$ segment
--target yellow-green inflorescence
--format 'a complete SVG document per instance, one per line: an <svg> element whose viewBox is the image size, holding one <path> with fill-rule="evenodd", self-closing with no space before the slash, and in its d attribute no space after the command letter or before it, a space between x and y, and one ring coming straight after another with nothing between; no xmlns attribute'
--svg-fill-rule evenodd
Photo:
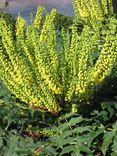
<svg viewBox="0 0 117 156"><path fill-rule="evenodd" d="M93 72L93 76L95 84L97 84L102 83L106 76L108 76L111 72L113 67L117 60L117 41L116 43L117 39L117 20L113 17L111 17L108 24L108 30L106 31L106 35L104 40L104 44L101 50L100 55L94 67Z"/></svg>
<svg viewBox="0 0 117 156"><path fill-rule="evenodd" d="M103 21L104 21L106 17L112 15L113 13L112 0L72 0L73 2L74 9L76 18L78 19L82 19L85 23L90 24L95 30L95 27L97 27L98 22Z"/></svg>
<svg viewBox="0 0 117 156"><path fill-rule="evenodd" d="M3 19L0 20L0 77L12 92L19 98L23 101L29 104L29 106L38 109L42 111L48 111L54 114L58 114L61 110L61 106L66 104L67 107L70 103L70 108L75 108L75 111L77 111L77 105L81 100L86 101L90 99L93 94L95 87L101 84L108 77L112 70L115 66L117 59L117 19L113 16L111 16L112 11L111 4L111 0L109 2L107 7L107 0L98 1L88 0L73 0L74 7L75 11L75 17L77 16L79 18L74 18L73 24L71 28L67 29L56 30L55 28L56 10L54 9L49 13L43 16L44 12L44 8L39 6L36 17L33 24L32 22L29 26L26 22L21 16L18 17L15 26L15 30L12 30L11 26L6 24L6 21ZM83 26L81 30L77 24L78 23L77 19L82 19L86 22ZM102 22L103 20L109 13L109 15L105 23ZM98 23L96 26L96 19Z"/></svg>
<svg viewBox="0 0 117 156"><path fill-rule="evenodd" d="M53 76L57 69L55 65L57 62L55 57L52 57L53 54L57 57L56 46L55 31L54 29L48 29L51 27L56 11L54 10L47 16L48 18L43 25L40 35L39 32L39 23L42 18L39 19L38 16L41 16L43 12L43 8L39 6L36 18L34 22L34 26L28 26L23 18L19 16L16 22L16 30L13 32L3 19L0 21L1 31L1 35L2 37L0 41L1 42L0 47L0 53L1 67L0 71L1 73L1 77L6 84L13 93L24 102L28 103L32 106L41 110L47 110L55 114L61 110L58 104L54 94L60 94L63 90L62 86L58 80L57 81L57 76ZM46 35L47 41L51 31L54 35L53 38L50 38L51 42L43 41L43 36L45 37L43 32L45 28L45 24L48 31ZM52 46L50 45L54 46L49 50L48 46ZM44 56L51 57L46 60ZM53 63L53 69L50 67Z"/></svg>

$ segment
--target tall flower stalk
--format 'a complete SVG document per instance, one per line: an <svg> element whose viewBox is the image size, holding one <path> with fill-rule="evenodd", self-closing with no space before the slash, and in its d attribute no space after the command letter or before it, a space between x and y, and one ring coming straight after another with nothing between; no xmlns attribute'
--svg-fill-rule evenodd
<svg viewBox="0 0 117 156"><path fill-rule="evenodd" d="M86 0L74 0L75 11L76 15L81 16L84 20L89 21L90 24L84 23L82 30L77 26L77 18L74 18L73 24L71 29L66 29L62 28L59 32L55 28L56 10L54 9L49 13L47 13L45 18L43 18L44 10L43 6L38 8L36 17L34 21L31 25L28 25L24 19L20 15L17 19L15 27L15 30L12 30L11 25L7 25L5 20L1 18L0 25L0 77L11 91L19 98L23 101L29 104L29 106L38 109L42 111L48 111L54 114L58 114L61 110L62 107L72 107L72 104L78 105L79 101L88 101L93 95L94 91L97 86L101 85L110 74L112 70L115 66L117 59L117 19L113 16L109 16L112 12L111 3L109 3L109 7L107 11L106 5L106 1L101 1L97 7L97 1L94 2L89 0L86 5ZM109 14L108 18L106 20L106 24L102 22L103 18L108 14ZM92 26L95 26L95 22L97 19L100 24L96 25L96 29L92 29ZM97 17L97 13L99 13L99 17ZM76 8L79 6L78 11Z"/></svg>

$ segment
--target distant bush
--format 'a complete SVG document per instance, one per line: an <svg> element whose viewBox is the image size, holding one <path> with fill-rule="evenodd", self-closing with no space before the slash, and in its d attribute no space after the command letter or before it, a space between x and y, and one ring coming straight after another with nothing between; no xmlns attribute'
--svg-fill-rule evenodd
<svg viewBox="0 0 117 156"><path fill-rule="evenodd" d="M61 30L62 28L69 29L71 29L69 28L71 27L73 23L73 19L74 18L70 17L57 13L56 16L55 23L55 27L57 30Z"/></svg>
<svg viewBox="0 0 117 156"><path fill-rule="evenodd" d="M1 21L3 18L7 23L8 24L14 25L15 21L15 19L11 14L4 12L0 12L0 17Z"/></svg>

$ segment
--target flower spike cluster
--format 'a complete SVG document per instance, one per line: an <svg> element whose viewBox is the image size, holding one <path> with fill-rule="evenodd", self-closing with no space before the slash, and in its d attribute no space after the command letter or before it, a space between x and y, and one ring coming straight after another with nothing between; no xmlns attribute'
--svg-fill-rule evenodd
<svg viewBox="0 0 117 156"><path fill-rule="evenodd" d="M63 28L59 31L55 29L56 10L54 9L44 17L43 16L44 10L43 6L38 8L36 17L34 21L31 25L28 25L24 19L20 15L17 19L14 32L10 25L7 25L6 21L3 19L0 20L0 77L11 91L16 95L16 97L27 103L31 107L38 109L42 111L48 111L54 114L58 114L61 110L61 107L68 107L72 108L73 105L77 106L78 103L82 101L89 101L94 93L96 87L102 84L108 76L109 76L113 69L116 70L117 56L117 21L116 17L111 15L112 11L111 4L111 0L108 1L108 6L106 0L102 0L99 2L98 0L93 1L93 0L73 0L75 12L79 16L86 21L81 30L77 23L77 18L74 18L72 26L70 29L65 29ZM107 16L104 24L102 21L105 18L105 14ZM96 29L92 29L92 26L96 26ZM95 25L96 20L99 22Z"/></svg>
<svg viewBox="0 0 117 156"><path fill-rule="evenodd" d="M55 76L54 78L54 73L57 73L55 64L57 64L56 40L56 38L55 29L49 29L50 27L54 28L54 24L53 22L56 12L54 9L48 16L48 20L45 20L43 27L39 35L39 26L41 22L43 12L43 8L39 6L36 18L34 22L33 26L28 26L23 18L19 16L16 22L16 33L12 30L11 30L9 25L7 25L5 20L1 19L0 23L1 29L0 50L0 60L1 64L0 75L1 78L11 91L19 98L23 101L27 103L31 106L37 108L41 110L47 110L55 114L60 111L60 107L57 103L55 96L55 94L60 94L63 89L61 84ZM47 28L48 33L46 34L48 38L52 32L55 37L54 38L50 38L51 42L47 40L48 41L41 41L45 27ZM50 59L43 57L50 53L49 57L54 54L56 57ZM47 46L51 46L53 43L53 47L50 51ZM53 64L53 69L51 70L50 66ZM47 51L48 48L48 53Z"/></svg>
<svg viewBox="0 0 117 156"><path fill-rule="evenodd" d="M98 22L106 20L105 19L105 18L113 14L113 11L112 0L72 0L73 2L74 9L75 15L75 16L77 19L81 19L86 23L89 25L91 25L95 30L95 27L97 27Z"/></svg>

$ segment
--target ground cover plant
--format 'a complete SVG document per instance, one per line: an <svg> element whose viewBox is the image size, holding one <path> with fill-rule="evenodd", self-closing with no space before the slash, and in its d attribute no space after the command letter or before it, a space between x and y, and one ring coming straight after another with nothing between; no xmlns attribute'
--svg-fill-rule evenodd
<svg viewBox="0 0 117 156"><path fill-rule="evenodd" d="M66 155L85 156L85 155L90 156L94 156L94 155L98 156L109 155L116 156L117 152L117 124L116 120L117 116L117 97L113 98L113 100L109 101L105 101L101 102L101 107L91 113L87 116L83 116L77 113L71 113L67 114L63 113L58 117L55 118L54 116L48 113L41 112L34 110L28 108L26 104L23 103L14 97L10 91L1 83L2 91L0 95L0 137L0 156L9 156L13 155L22 156L33 156L31 155L40 156L58 156L62 155L62 156Z"/></svg>
<svg viewBox="0 0 117 156"><path fill-rule="evenodd" d="M0 79L1 77L0 110L0 147L1 155L6 156L16 155L20 156L27 155L51 156L68 155L76 156L89 155L109 155L116 156L117 152L116 146L117 142L117 125L116 121L117 101L117 95L116 91L117 87L117 20L112 7L112 1L103 0L99 2L98 0L94 2L83 0L73 0L75 15L73 20L66 17L67 21L66 25L63 25L63 20L59 26L58 24L59 18L63 16L57 14L55 9L45 15L44 7L39 7L34 21L32 20L31 24L27 24L25 20L20 16L11 24L2 12L0 23Z"/></svg>

